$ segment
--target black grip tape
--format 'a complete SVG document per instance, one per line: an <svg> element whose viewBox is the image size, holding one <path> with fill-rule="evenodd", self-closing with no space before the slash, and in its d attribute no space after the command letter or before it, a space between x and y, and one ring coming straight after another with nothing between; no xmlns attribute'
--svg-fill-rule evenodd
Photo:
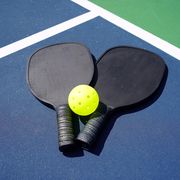
<svg viewBox="0 0 180 180"><path fill-rule="evenodd" d="M97 138L99 133L102 129L104 124L105 124L105 117L108 111L107 107L104 105L100 104L98 108L90 117L90 118L84 127L84 128L78 135L76 139L77 140L81 143L84 148L88 148L94 143Z"/></svg>
<svg viewBox="0 0 180 180"><path fill-rule="evenodd" d="M74 140L75 137L74 136L73 126L72 117L72 113L68 105L61 105L56 109L57 113L57 119L58 131L58 135L59 147L60 151L64 151L68 149L73 147L75 143Z"/></svg>

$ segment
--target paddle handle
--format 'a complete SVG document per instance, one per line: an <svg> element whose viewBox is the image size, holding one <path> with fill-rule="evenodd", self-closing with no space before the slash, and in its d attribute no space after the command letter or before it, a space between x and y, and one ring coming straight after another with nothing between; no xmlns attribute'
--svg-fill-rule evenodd
<svg viewBox="0 0 180 180"><path fill-rule="evenodd" d="M58 131L58 135L59 147L60 151L68 150L74 146L74 134L73 127L72 116L72 112L69 107L68 105L61 105L56 109L57 113L57 119Z"/></svg>
<svg viewBox="0 0 180 180"><path fill-rule="evenodd" d="M78 135L76 139L77 140L81 143L84 148L88 148L94 143L103 127L103 126L105 122L105 117L108 111L107 108L102 110L102 107L99 107L90 117L90 118L84 127L84 128Z"/></svg>

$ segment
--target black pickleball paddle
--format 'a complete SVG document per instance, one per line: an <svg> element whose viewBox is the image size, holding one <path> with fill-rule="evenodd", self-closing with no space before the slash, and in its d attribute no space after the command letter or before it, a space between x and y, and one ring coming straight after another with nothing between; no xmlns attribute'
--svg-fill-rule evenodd
<svg viewBox="0 0 180 180"><path fill-rule="evenodd" d="M46 47L39 50L33 54L29 60L28 64L27 75L27 81L29 85L31 91L33 95L41 101L53 106L57 113L58 131L59 147L61 151L63 151L75 144L74 143L74 137L72 121L72 116L71 111L67 103L68 95L72 88L80 84L89 84L92 79L94 71L94 63L91 55L89 51L86 47L81 44L75 43L65 43L61 44L57 44Z"/></svg>
<svg viewBox="0 0 180 180"><path fill-rule="evenodd" d="M99 132L101 130L105 120L105 116L106 116L108 112L118 108L129 107L140 103L149 97L157 90L161 83L165 74L166 66L163 60L157 55L148 51L141 49L130 47L115 47L105 52L97 63L98 77L95 87L99 95L100 99L100 105L96 112L93 113L82 131L78 134L77 140L81 142L85 146L91 146L96 139Z"/></svg>

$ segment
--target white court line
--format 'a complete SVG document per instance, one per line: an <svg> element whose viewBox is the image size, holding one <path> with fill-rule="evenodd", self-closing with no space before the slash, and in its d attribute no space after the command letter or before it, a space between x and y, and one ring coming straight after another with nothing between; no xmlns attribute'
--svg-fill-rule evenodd
<svg viewBox="0 0 180 180"><path fill-rule="evenodd" d="M108 21L119 27L136 36L154 46L165 52L179 60L180 60L180 48L178 48L175 46L163 40L156 36L129 22L100 7L91 2L87 0L70 0L73 2L91 11L92 12L94 12L99 16Z"/></svg>
<svg viewBox="0 0 180 180"><path fill-rule="evenodd" d="M51 37L69 29L81 24L90 20L96 17L97 17L97 13L92 12L88 12L82 15L81 15L69 20L54 26L47 29L39 32L30 36L20 40L8 45L1 48L0 49L0 58L2 58L13 53L23 49L41 41Z"/></svg>

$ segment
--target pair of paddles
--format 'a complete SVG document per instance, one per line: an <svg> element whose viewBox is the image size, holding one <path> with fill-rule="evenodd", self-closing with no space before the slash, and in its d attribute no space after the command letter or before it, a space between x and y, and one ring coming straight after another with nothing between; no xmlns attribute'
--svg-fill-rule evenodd
<svg viewBox="0 0 180 180"><path fill-rule="evenodd" d="M159 87L165 74L166 66L163 60L157 55L151 52L138 48L121 46L112 48L105 52L96 63L89 50L84 45L77 43L65 43L61 44L56 44L41 49L34 53L29 60L27 72L27 80L32 93L36 97L41 101L49 104L53 106L57 113L58 135L60 151L63 151L68 149L75 145L75 139L84 145L89 147L93 144L102 128L106 118L105 117L109 112L116 108L127 107L138 104L150 97ZM88 120L83 129L76 138L74 137L72 113L67 103L69 92L76 86L82 84L90 84L95 80L96 80L94 88L97 90L100 98L100 103L98 108L92 115L88 116Z"/></svg>

